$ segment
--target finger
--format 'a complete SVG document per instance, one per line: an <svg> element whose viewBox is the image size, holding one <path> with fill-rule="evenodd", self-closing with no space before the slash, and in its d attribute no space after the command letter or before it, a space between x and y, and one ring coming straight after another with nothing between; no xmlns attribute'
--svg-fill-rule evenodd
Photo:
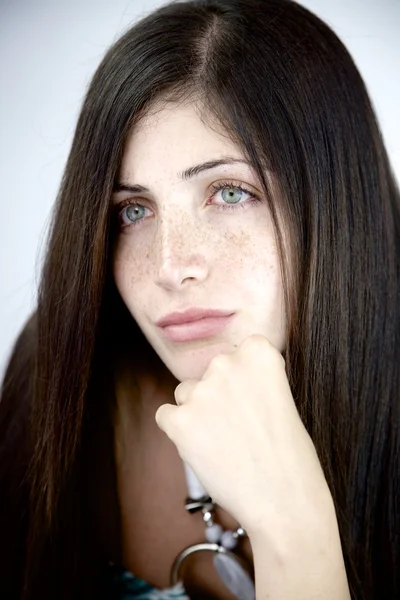
<svg viewBox="0 0 400 600"><path fill-rule="evenodd" d="M240 360L241 356L245 355L254 357L252 361L261 361L261 362L265 368L271 368L275 371L285 372L285 359L280 351L270 342L266 336L259 334L253 334L241 342L237 356Z"/></svg>
<svg viewBox="0 0 400 600"><path fill-rule="evenodd" d="M171 429L171 422L173 418L174 412L179 409L177 406L170 404L162 404L156 412L155 417L156 422L159 428L162 430L170 437L169 433Z"/></svg>
<svg viewBox="0 0 400 600"><path fill-rule="evenodd" d="M183 405L189 400L194 389L198 384L198 380L187 380L180 383L176 388L174 394L177 405Z"/></svg>

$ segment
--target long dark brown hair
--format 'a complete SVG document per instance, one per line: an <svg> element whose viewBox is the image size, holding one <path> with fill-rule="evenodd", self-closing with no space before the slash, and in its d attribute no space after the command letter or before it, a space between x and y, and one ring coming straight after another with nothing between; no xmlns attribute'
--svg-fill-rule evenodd
<svg viewBox="0 0 400 600"><path fill-rule="evenodd" d="M0 407L0 598L12 600L100 598L102 575L109 561L121 561L121 535L114 462L113 421L118 366L128 359L138 369L148 361L158 362L120 298L113 282L110 259L116 233L110 203L127 135L155 102L201 102L205 116L217 120L254 166L265 191L275 223L285 282L289 333L285 355L288 376L299 413L314 442L334 500L352 598L359 600L400 598L399 490L400 289L399 282L400 240L399 195L378 126L363 81L342 42L320 19L290 0L197 0L168 3L140 20L107 51L87 91L55 205L35 311L15 344L4 379ZM290 266L284 246L280 215L290 240ZM272 192L265 170L272 172L280 192Z"/></svg>

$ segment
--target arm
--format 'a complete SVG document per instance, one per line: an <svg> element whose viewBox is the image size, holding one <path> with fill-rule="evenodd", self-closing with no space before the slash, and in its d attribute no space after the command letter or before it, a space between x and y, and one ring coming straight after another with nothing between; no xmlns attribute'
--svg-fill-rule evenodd
<svg viewBox="0 0 400 600"><path fill-rule="evenodd" d="M256 600L350 600L350 595L342 552L336 517L332 499L327 487L327 494L317 513L304 515L304 520L296 526L292 523L280 523L275 532L268 531L262 523L256 524L247 529L253 550L256 588ZM275 543L280 540L279 546Z"/></svg>

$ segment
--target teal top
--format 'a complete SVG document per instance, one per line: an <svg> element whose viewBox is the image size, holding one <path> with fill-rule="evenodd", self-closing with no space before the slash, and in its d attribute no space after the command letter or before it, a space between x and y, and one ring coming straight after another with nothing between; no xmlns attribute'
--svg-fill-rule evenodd
<svg viewBox="0 0 400 600"><path fill-rule="evenodd" d="M160 590L152 586L146 582L136 577L128 571L122 568L114 566L110 566L110 587L109 600L190 600L181 582L172 587Z"/></svg>

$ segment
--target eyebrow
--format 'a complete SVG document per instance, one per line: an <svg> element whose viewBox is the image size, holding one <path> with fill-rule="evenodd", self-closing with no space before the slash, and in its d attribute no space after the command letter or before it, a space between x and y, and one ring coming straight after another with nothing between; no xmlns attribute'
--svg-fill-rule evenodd
<svg viewBox="0 0 400 600"><path fill-rule="evenodd" d="M186 181L196 176L202 172L224 165L228 165L232 164L241 163L251 166L248 161L231 157L223 157L220 159L212 160L190 167L182 172L178 172L178 178L182 181ZM132 193L137 193L150 192L149 188L139 185L131 185L121 182L117 182L114 187L113 191L116 192L126 191Z"/></svg>

